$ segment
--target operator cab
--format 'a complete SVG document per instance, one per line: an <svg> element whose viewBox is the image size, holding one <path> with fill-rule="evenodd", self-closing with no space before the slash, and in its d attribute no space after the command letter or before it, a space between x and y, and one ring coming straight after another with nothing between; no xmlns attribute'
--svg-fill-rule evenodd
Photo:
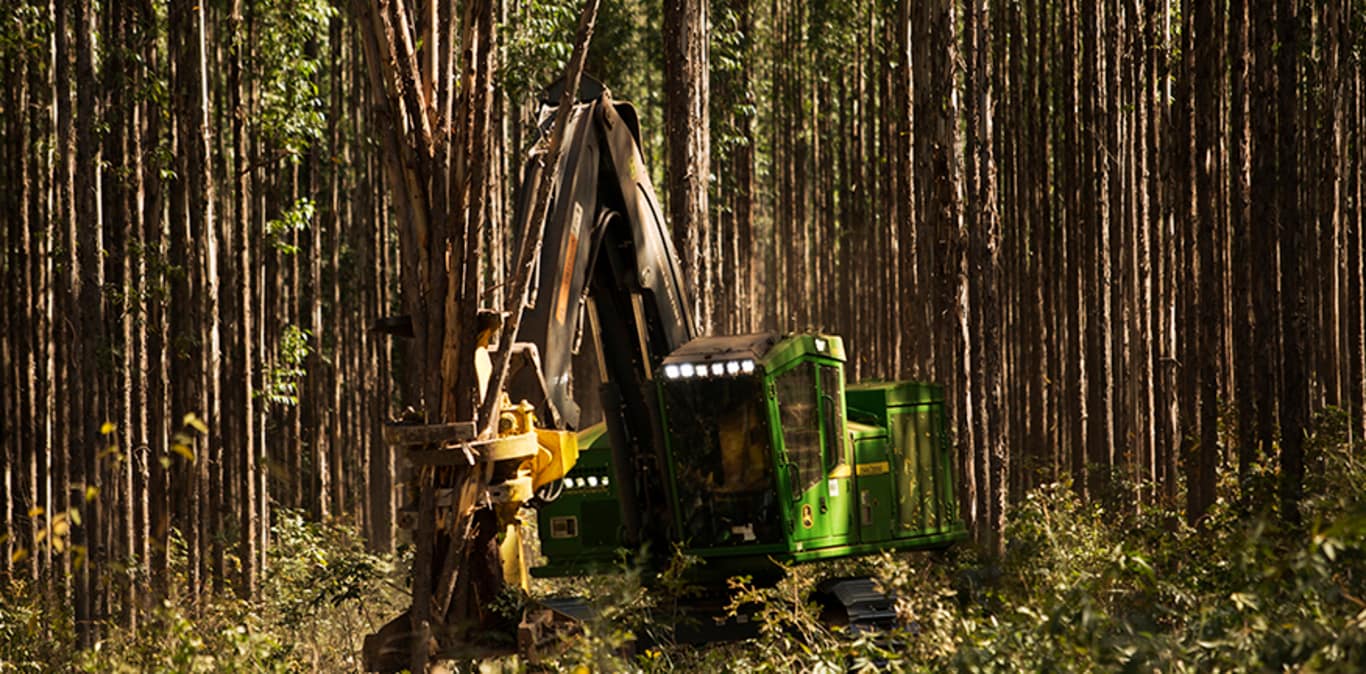
<svg viewBox="0 0 1366 674"><path fill-rule="evenodd" d="M774 333L696 338L664 359L659 385L666 449L670 458L677 531L692 553L704 557L782 553L802 550L848 535L854 511L847 482L851 475L848 445L844 438L843 347L839 337L816 334L799 334L780 339Z"/></svg>
<svg viewBox="0 0 1366 674"><path fill-rule="evenodd" d="M783 534L770 421L761 361L777 340L773 334L735 336L697 338L668 356L662 364L662 377L658 378L666 447L669 453L675 502L676 524L681 539L698 548L782 542Z"/></svg>

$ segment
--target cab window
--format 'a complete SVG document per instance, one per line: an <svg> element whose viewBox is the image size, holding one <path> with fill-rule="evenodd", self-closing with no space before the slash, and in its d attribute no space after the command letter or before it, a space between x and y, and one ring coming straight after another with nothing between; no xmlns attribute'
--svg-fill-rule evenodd
<svg viewBox="0 0 1366 674"><path fill-rule="evenodd" d="M819 408L817 397L815 364L806 362L776 377L775 383L783 440L788 462L792 467L792 498L796 498L823 479L824 472L822 465Z"/></svg>
<svg viewBox="0 0 1366 674"><path fill-rule="evenodd" d="M845 419L844 396L842 388L842 379L838 366L823 365L819 367L820 375L821 409L823 417L826 454L826 471L832 470L836 465L847 461L847 444L843 435L840 420Z"/></svg>

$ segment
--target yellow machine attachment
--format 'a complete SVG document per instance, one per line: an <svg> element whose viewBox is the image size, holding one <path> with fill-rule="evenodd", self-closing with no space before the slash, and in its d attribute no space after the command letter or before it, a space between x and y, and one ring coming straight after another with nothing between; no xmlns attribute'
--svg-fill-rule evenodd
<svg viewBox="0 0 1366 674"><path fill-rule="evenodd" d="M537 428L534 407L524 400L514 406L505 391L500 393L498 436L481 447L482 462L493 465L488 487L488 499L494 504L499 526L503 529L500 545L503 575L506 582L528 590L528 574L521 533L520 508L533 497L537 490L561 478L572 468L578 457L577 436L571 432ZM492 372L492 360L488 348L494 334L501 325L501 315L491 312L481 312L474 357L476 377L481 397L487 390Z"/></svg>
<svg viewBox="0 0 1366 674"><path fill-rule="evenodd" d="M479 504L490 504L500 535L498 542L504 583L529 590L528 563L524 551L521 509L541 489L563 478L579 458L577 434L538 427L533 405L524 400L514 405L505 391L500 393L496 436L481 438L479 426L472 422L426 423L416 414L384 426L385 443L400 449L412 469L408 487L414 504L400 512L399 526L418 535L426 525L427 541L463 534L458 525ZM364 653L367 671L400 672L416 646L410 609L365 638ZM449 556L442 564L430 569L437 620L445 621L456 573ZM497 326L496 315L481 315L481 328L475 354L475 368L481 393L487 390L491 367L488 350L489 336ZM432 509L423 523L420 503L428 492Z"/></svg>
<svg viewBox="0 0 1366 674"><path fill-rule="evenodd" d="M525 401L513 406L504 392L498 428L498 437L483 446L482 460L493 464L493 473L487 491L503 531L500 544L503 576L506 583L529 590L528 567L524 549L522 521L519 512L522 506L534 496L537 490L562 478L573 467L578 457L577 435L573 432L537 428L533 405Z"/></svg>

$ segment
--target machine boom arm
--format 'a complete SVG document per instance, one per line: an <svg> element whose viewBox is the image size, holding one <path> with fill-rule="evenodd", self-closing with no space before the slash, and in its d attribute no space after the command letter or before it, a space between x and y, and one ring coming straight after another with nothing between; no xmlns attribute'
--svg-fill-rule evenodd
<svg viewBox="0 0 1366 674"><path fill-rule="evenodd" d="M696 336L685 283L643 161L636 114L632 105L612 101L604 90L576 105L569 119L545 224L544 242L536 266L530 306L526 307L516 341L535 345L541 359L543 383L515 377L508 383L512 398L536 401L544 423L563 429L578 428L581 414L575 399L572 363L583 329L591 329L598 346L603 385L600 391L605 422L611 436L618 483L622 488L628 542L662 538L667 521L663 457L659 452L659 417L651 382L663 358ZM534 154L525 167L517 208L520 215L530 208L532 187L539 181L542 164Z"/></svg>

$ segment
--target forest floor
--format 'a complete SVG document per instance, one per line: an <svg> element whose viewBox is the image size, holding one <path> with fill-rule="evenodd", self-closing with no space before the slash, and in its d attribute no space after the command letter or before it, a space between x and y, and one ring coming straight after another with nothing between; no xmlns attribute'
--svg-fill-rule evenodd
<svg viewBox="0 0 1366 674"><path fill-rule="evenodd" d="M733 579L734 605L756 602L762 635L749 641L700 647L667 645L633 653L624 645L640 634L659 635L648 615L667 593L645 590L633 572L575 580L576 589L594 599L599 617L550 666L557 671L829 671L870 669L897 671L1363 671L1366 666L1366 470L1360 446L1348 447L1342 416L1323 414L1309 440L1311 467L1302 528L1283 525L1274 509L1248 512L1239 504L1275 501L1257 496L1275 487L1275 470L1259 470L1243 487L1252 498L1239 499L1234 475L1222 480L1217 506L1198 529L1184 525L1178 511L1135 504L1132 485L1087 505L1065 483L1033 489L1010 514L1006 559L989 566L970 545L944 555L893 555L795 567L778 587L759 589ZM218 672L359 671L361 639L403 608L406 560L370 555L352 528L306 522L299 514L281 510L276 517L271 567L257 603L214 597L194 612L182 598L169 599L135 630L113 629L94 651L75 652L69 614L52 610L23 582L10 580L0 598L0 672ZM800 603L825 576L870 572L895 594L902 628L890 634L858 635L823 627L813 604ZM514 659L492 664L499 671L523 669ZM523 598L509 597L509 611Z"/></svg>

